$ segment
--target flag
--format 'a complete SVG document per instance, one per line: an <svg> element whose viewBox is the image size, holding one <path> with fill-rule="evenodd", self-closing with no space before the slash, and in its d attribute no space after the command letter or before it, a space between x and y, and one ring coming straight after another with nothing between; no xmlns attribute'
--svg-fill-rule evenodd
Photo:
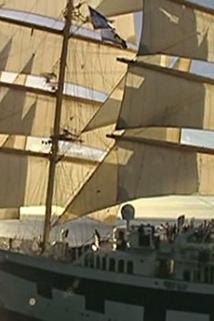
<svg viewBox="0 0 214 321"><path fill-rule="evenodd" d="M102 29L101 32L101 37L103 41L111 42L115 43L119 45L123 48L126 49L127 47L126 41L119 36L115 31L114 29Z"/></svg>
<svg viewBox="0 0 214 321"><path fill-rule="evenodd" d="M99 12L89 6L88 6L89 8L91 20L92 26L93 24L94 29L106 29L110 28L111 30L111 27L107 18Z"/></svg>
<svg viewBox="0 0 214 321"><path fill-rule="evenodd" d="M127 47L126 41L121 38L116 32L114 28L109 24L110 22L106 17L99 12L89 6L88 5L89 8L91 20L92 26L93 24L94 29L100 29L101 31L101 37L103 41L111 42L115 43L119 45L123 48L126 49Z"/></svg>

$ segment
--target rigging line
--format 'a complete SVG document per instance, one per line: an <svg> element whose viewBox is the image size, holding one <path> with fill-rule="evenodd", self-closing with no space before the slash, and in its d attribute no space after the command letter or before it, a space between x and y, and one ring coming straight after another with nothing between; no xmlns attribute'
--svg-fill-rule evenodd
<svg viewBox="0 0 214 321"><path fill-rule="evenodd" d="M126 75L122 75L119 80L115 86L111 91L108 96L105 100L105 101L101 103L101 105L95 113L90 120L88 124L83 128L81 133L84 133L90 123L94 121L95 118L96 120L97 114L98 116L100 112L103 107L107 102L108 99L112 99L111 98L116 90L119 88L120 88L120 82L121 84L123 80L125 76ZM123 85L123 89L122 89L124 93L125 88L125 85ZM121 101L122 103L122 100ZM117 119L116 120L117 122Z"/></svg>
<svg viewBox="0 0 214 321"><path fill-rule="evenodd" d="M102 55L106 55L110 56L115 57L115 54L111 53L108 52L110 51L106 51L106 53L104 52L102 52ZM94 51L87 50L87 55L91 53L93 55L97 53L99 53L99 51L97 50L92 50ZM115 70L110 73L110 72L107 74L114 74L115 76ZM83 23L77 28L81 28L84 23ZM102 57L99 56L100 61L102 61ZM74 32L70 35L74 35L76 33ZM81 51L81 54L84 53L82 54L86 53ZM67 67L69 71L69 67L67 65ZM97 64L97 60L95 63ZM94 74L92 73L90 72L90 74ZM100 64L101 66L103 65L101 64ZM86 74L85 71L84 74ZM78 51L77 49L76 52ZM106 70L105 73L106 75ZM72 71L71 73L73 73Z"/></svg>
<svg viewBox="0 0 214 321"><path fill-rule="evenodd" d="M76 168L77 169L70 167L70 175L65 165L66 164L60 163L62 167L62 173L64 172L63 178L64 176L65 184L63 185L67 186L67 181L72 182L71 187L71 195L69 195L67 201L66 199L65 204L66 206L69 202L71 198L75 197L76 194L84 183L90 173L92 169L87 170L87 167L83 167L83 168L82 172L80 167L80 169ZM86 173L84 173L84 168L86 168ZM61 175L62 177L62 174Z"/></svg>
<svg viewBox="0 0 214 321"><path fill-rule="evenodd" d="M99 141L103 144L104 144L106 148L109 148L110 143L107 143L107 140L101 136L104 136L99 132L95 132L95 137L98 138L98 142ZM87 126L85 123L86 123L84 119L83 121L83 116L82 118L80 114L78 116L77 114L75 118L76 122L79 122L79 128L84 127L83 128ZM67 73L69 76L67 77L71 77L71 75L70 68L67 67ZM89 123L91 119L91 118L86 122ZM83 132L81 131L83 130L79 129L79 132ZM80 108L82 107L77 107L77 109ZM96 110L95 113L97 112ZM80 104L79 106L81 106ZM85 54L85 51L84 52ZM73 131L73 128L72 129Z"/></svg>

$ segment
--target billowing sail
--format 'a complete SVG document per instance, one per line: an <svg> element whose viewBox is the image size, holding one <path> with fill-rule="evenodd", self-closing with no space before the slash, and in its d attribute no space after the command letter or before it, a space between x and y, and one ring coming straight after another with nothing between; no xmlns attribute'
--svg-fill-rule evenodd
<svg viewBox="0 0 214 321"><path fill-rule="evenodd" d="M135 63L130 64L127 76L125 92L117 126L118 129L122 129L159 126L168 127L193 128L212 130L214 129L214 113L213 109L214 93L214 80L188 73L140 62Z"/></svg>
<svg viewBox="0 0 214 321"><path fill-rule="evenodd" d="M49 167L48 155L50 154L51 138L54 133L54 123L61 51L62 47L64 22L64 11L67 1L62 1L53 6L52 1L28 0L14 1L6 0L1 4L0 13L0 26L2 31L0 38L0 138L1 147L0 156L2 176L3 181L0 202L0 218L5 217L5 213L13 212L17 214L21 207L42 206L46 204L46 196ZM111 43L105 44L98 33L75 19L70 30L71 36L68 47L67 65L63 94L60 128L60 134L59 153L57 161L53 201L53 206L64 208L69 201L79 190L84 182L95 169L103 157L104 150L95 147L106 147L105 138L100 138L100 133L94 133L92 147L85 144L93 138L88 135L80 139L78 136L97 110L106 100L109 94L127 70L125 66L116 60L116 56L123 56L125 51L118 46ZM124 18L116 18L117 26L124 25ZM136 54L134 50L126 50L127 55L131 58ZM43 139L44 144L41 148Z"/></svg>
<svg viewBox="0 0 214 321"><path fill-rule="evenodd" d="M121 107L121 103L123 99L124 93L127 89L125 85L126 81L129 76L129 70L128 75L124 76L120 81L106 101L98 110L94 115L94 116L83 131L87 131L112 124L114 124L117 122ZM138 56L138 60L145 62L163 66L169 66L171 61L170 57L162 55L156 55L154 56ZM126 91L125 96L126 98Z"/></svg>
<svg viewBox="0 0 214 321"><path fill-rule="evenodd" d="M29 15L23 13L23 16L14 10L7 10L7 16L4 9L0 9L0 26L3 31L1 37L0 49L5 60L5 48L10 40L10 47L7 53L7 60L5 69L19 72L30 58L34 55L34 62L32 70L32 74L52 74L55 81L58 74L60 51L61 53L62 40L63 22L52 20L50 22L43 11L43 16L36 15L29 11ZM121 76L120 72L126 69L114 57L125 55L124 51L116 46L109 46L104 45L99 32L85 28L89 25L81 23L81 25L74 25L71 30L71 37L69 45L69 54L67 60L68 71L67 78L72 77L71 82L81 85L88 86L93 89L98 84L104 86L103 91L108 90L105 85L109 86L111 90L114 86L109 77L113 77L117 82ZM128 25L132 32L129 37L133 37L133 23L129 23L129 19L125 17L123 20L116 20L117 30L119 33L121 28ZM126 50L127 56L133 56L133 54ZM85 78L90 84L81 83ZM105 78L99 78L106 72ZM109 71L107 68L107 61L109 61L108 67ZM99 74L95 73L99 69ZM95 84L96 79L100 79ZM76 65L79 65L78 70Z"/></svg>
<svg viewBox="0 0 214 321"><path fill-rule="evenodd" d="M47 181L48 163L47 159L40 159L17 154L18 155L3 153L1 150L0 157L1 184L0 199L0 208L18 208L22 206L27 206L44 204L45 199L44 190L42 189L46 188Z"/></svg>
<svg viewBox="0 0 214 321"><path fill-rule="evenodd" d="M71 39L69 46L68 65L66 76L66 81L70 82L109 94L113 89L121 78L121 76L125 74L127 67L122 64L115 59L118 57L124 56L134 57L135 53L133 52L125 51L117 47L110 46L97 43L90 42L85 40Z"/></svg>
<svg viewBox="0 0 214 321"><path fill-rule="evenodd" d="M199 59L207 61L214 61L214 10L206 8L185 0L144 0L144 27L141 42L141 52L148 54L162 53L194 59Z"/></svg>
<svg viewBox="0 0 214 321"><path fill-rule="evenodd" d="M1 69L0 82L1 87L0 98L1 105L0 132L17 135L49 136L53 134L53 125L55 109L55 102L61 49L62 45L63 15L65 1L53 6L52 1L22 1L4 1L0 9L0 25L2 31L0 45L0 65ZM71 30L72 37L69 42L67 62L66 80L62 110L61 125L61 132L68 131L73 134L78 135L105 101L113 89L126 71L126 66L117 61L115 57L124 55L124 50L114 45L106 45L102 42L98 32L86 29L83 23L79 26L74 25ZM135 53L129 50L125 53L131 58ZM29 128L28 121L33 122Z"/></svg>
<svg viewBox="0 0 214 321"><path fill-rule="evenodd" d="M36 207L45 205L46 201L46 192L48 179L49 161L49 151L48 146L42 146L41 140L37 142L36 139L23 137L2 135L0 141L1 141L0 154L0 169L2 181L0 195L0 219L5 217L5 212L8 213L10 209L18 212L21 207L27 207L32 206ZM59 159L56 168L55 185L53 201L53 206L62 208L63 209L68 202L79 190L83 184L96 168L105 155L104 151L77 144L65 143L61 142L59 152Z"/></svg>
<svg viewBox="0 0 214 321"><path fill-rule="evenodd" d="M55 171L55 182L53 186L53 207L59 207L62 213L61 222L96 211L93 218L103 214L103 209L131 200L142 197L169 195L213 195L212 175L213 163L212 156L190 146L184 148L180 145L181 131L172 127L184 127L213 129L213 114L212 110L213 90L213 82L202 77L192 76L179 70L189 71L191 58L212 60L212 28L211 24L213 13L198 6L175 0L145 1L144 23L145 29L137 59L135 63L130 64L125 83L126 64L121 63L115 57L126 57L129 61L135 57L137 48L129 44L127 50L110 41L103 40L99 31L94 31L87 18L87 3L106 15L111 16L117 33L127 41L134 42L134 16L130 11L142 10L142 1L123 1L123 5L119 6L120 1L87 1L82 5L86 7L86 15L78 22L78 6L73 15L72 26L67 29L69 39L64 86L58 86L60 59L62 48L66 0L59 2L54 6L51 0L5 0L0 8L0 26L2 31L0 39L0 164L2 183L0 194L0 217L9 211L17 212L22 206L46 206L50 159ZM163 67L169 66L171 58L165 55L142 57L145 50L150 53L164 53L183 57L173 71ZM165 37L171 41L177 38L182 43L183 52L177 44L173 50L163 50L159 47L165 44ZM115 141L105 137L114 130L122 99L123 100L117 128L124 131ZM56 99L62 96L62 106L58 130L56 112ZM115 210L105 210L104 220L109 221L115 214ZM191 38L188 46L182 37L186 34ZM154 26L149 30L149 15L152 16ZM58 154L51 148L51 143L55 147L58 140ZM150 44L154 30L154 46ZM160 36L158 28L167 33ZM172 25L172 37L168 19ZM125 96L121 98L125 84ZM202 27L205 18L205 33ZM74 1L74 5L78 5L80 1ZM157 138L162 141L154 143Z"/></svg>
<svg viewBox="0 0 214 321"><path fill-rule="evenodd" d="M98 128L112 124L115 124L117 120L119 113L122 100L124 91L125 83L125 75L102 106L101 104L101 106L97 112L84 129L84 132Z"/></svg>
<svg viewBox="0 0 214 321"><path fill-rule="evenodd" d="M41 85L36 88L32 88L30 85L30 80L27 85L16 84L8 82L3 84L0 91L0 132L3 133L23 135L41 136L41 137L53 135L53 125L55 106L55 92L45 88L45 78L40 79ZM70 131L77 134L81 131L96 111L100 103L98 97L93 99L85 99L72 96L72 91L63 100L61 123L61 130L70 130ZM102 99L106 99L104 95ZM30 122L32 126L28 126Z"/></svg>
<svg viewBox="0 0 214 321"><path fill-rule="evenodd" d="M74 216L80 216L107 207L120 203L144 197L171 195L214 195L214 189L211 183L213 176L214 159L212 155L205 155L192 148L182 148L177 144L168 144L152 143L148 140L129 139L127 135L117 141L116 145L108 155L105 160L98 168L88 181L69 205L65 213L61 218L61 222L65 221Z"/></svg>

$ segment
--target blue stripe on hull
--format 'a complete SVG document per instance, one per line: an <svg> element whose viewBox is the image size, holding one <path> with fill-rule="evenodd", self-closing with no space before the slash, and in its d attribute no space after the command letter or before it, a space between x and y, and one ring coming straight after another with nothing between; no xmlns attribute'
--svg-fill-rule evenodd
<svg viewBox="0 0 214 321"><path fill-rule="evenodd" d="M19 313L4 309L5 308L0 307L0 321L42 321L41 319L33 318L34 317L29 317Z"/></svg>

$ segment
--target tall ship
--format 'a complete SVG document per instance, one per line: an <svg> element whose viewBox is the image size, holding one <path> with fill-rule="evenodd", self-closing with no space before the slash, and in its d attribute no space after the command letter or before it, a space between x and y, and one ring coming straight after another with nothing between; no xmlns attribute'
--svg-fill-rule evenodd
<svg viewBox="0 0 214 321"><path fill-rule="evenodd" d="M169 195L207 197L214 195L213 175L214 171L213 147L184 142L185 130L210 131L214 129L214 79L193 72L192 65L199 61L208 64L214 62L214 9L195 2L184 0L106 0L100 1L6 0L0 2L0 178L0 219L20 218L24 210L35 211L39 209L45 214L43 235L39 239L0 238L0 321L87 321L127 321L131 320L140 321L214 321L214 221L187 222L183 213L175 217L175 222L163 224L159 227L134 221L134 207L129 202L142 198L165 197ZM68 242L69 229L64 228L65 223L84 216L107 223L114 221L119 209L128 225L114 228L110 236L105 238L95 229L92 240L75 247ZM141 30L138 50L136 44L135 13L141 11L143 17L142 22L138 21L138 26ZM59 225L63 227L59 239L53 237L52 231Z"/></svg>

